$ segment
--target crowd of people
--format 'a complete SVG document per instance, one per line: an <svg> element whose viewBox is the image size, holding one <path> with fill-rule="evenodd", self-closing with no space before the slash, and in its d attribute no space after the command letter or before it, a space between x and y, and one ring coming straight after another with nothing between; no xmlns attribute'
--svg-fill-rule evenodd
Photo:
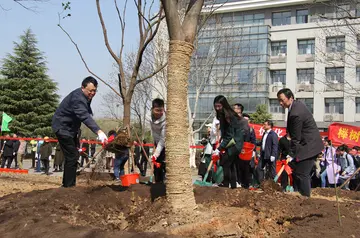
<svg viewBox="0 0 360 238"><path fill-rule="evenodd" d="M355 146L351 149L344 145L333 147L329 138L321 138L313 117L304 104L296 100L290 89L283 89L278 92L278 99L281 106L289 109L287 124L287 134L281 138L273 131L274 123L270 120L266 120L263 124L264 132L260 141L256 141L254 129L249 126L250 116L244 112L244 107L240 104L235 104L231 107L224 96L217 96L214 100L214 108L217 114L212 123L205 125L209 128L207 138L203 138L202 143L205 147L202 156L198 174L204 177L207 167L212 159L217 166L222 166L224 179L219 183L215 183L221 170L212 169L207 179L218 186L235 188L240 187L252 189L257 189L265 179L280 181L283 191L298 191L305 196L310 196L310 188L319 186L323 187L339 185L343 183L354 174L360 163L360 147ZM253 154L251 160L242 160L240 154L244 151L242 147L247 143L253 144ZM342 187L348 190L357 188L360 178L358 174ZM283 169L278 169L280 174L277 174L276 166ZM234 140L233 146L229 141ZM218 156L220 160L214 159Z"/></svg>
<svg viewBox="0 0 360 238"><path fill-rule="evenodd" d="M327 138L322 139L312 114L301 101L296 100L290 88L283 88L277 94L279 104L284 108L288 109L286 135L279 139L277 134L273 130L274 123L270 120L266 120L263 124L264 132L260 141L256 141L255 130L249 126L250 116L244 112L244 107L238 103L231 106L225 97L221 95L215 97L213 104L216 115L212 123L208 125L208 137L202 141L205 147L199 168L199 174L204 176L211 159L215 165L208 178L221 187L256 189L266 179L276 180L281 174L281 183L283 190L287 190L291 183L294 190L305 196L310 196L311 187L317 184L322 187L333 186L342 183L353 175L359 166L360 148L356 146L350 150L345 144L335 148ZM92 118L91 102L97 91L97 80L90 76L82 81L81 87L71 92L60 104L53 117L52 128L58 140L56 145L52 144L47 137L31 141L17 140L18 135L5 135L5 139L1 143L1 167L11 168L13 160L16 168L23 169L23 160L30 150L32 161L32 167L43 167L44 174L50 175L50 161L54 158L54 172L64 171L63 178L63 187L71 187L76 185L76 172L78 168L89 164L89 158L94 156L96 144L90 143L84 138L79 140L81 122L95 133L100 141L106 144L109 138L115 138L117 133L113 130L106 135ZM157 98L152 101L150 126L153 138L154 148L150 154L149 147L141 147L146 141L133 143L134 160L142 176L146 176L148 158L152 164L155 183L163 183L166 178L166 161L165 156L166 126L165 105L164 100ZM125 174L124 167L130 156L130 145L125 144L115 153L105 153L106 169L111 170L110 162L113 161L115 179L120 181L120 176ZM353 189L359 182L359 174L349 183L343 189ZM244 159L243 153L246 148L250 148L250 158ZM277 175L276 166L280 164L281 168ZM216 172L215 167L219 168Z"/></svg>

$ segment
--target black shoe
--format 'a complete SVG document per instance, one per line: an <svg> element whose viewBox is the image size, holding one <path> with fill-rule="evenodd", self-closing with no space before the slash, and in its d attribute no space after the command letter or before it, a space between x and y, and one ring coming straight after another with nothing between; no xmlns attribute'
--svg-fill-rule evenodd
<svg viewBox="0 0 360 238"><path fill-rule="evenodd" d="M218 184L219 187L224 187L229 188L229 184L226 185L222 183Z"/></svg>

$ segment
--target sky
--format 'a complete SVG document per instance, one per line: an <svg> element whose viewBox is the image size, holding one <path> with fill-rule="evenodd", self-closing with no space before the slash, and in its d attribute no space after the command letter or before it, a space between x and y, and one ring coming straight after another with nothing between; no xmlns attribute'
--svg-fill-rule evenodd
<svg viewBox="0 0 360 238"><path fill-rule="evenodd" d="M38 41L38 48L43 52L47 62L48 74L54 81L58 83L58 93L61 97L61 99L73 90L81 86L81 81L86 77L90 75L86 69L77 52L75 47L57 25L59 21L58 13L62 12L61 0L49 0L48 2L36 4L35 12L27 10L12 1L0 1L0 6L6 10L0 9L0 59L3 59L7 53L12 53L14 47L13 41L19 42L19 37L27 28L31 28ZM86 0L73 0L71 3L70 17L60 20L61 24L69 33L80 49L88 65L93 72L105 80L111 80L111 73L114 73L113 60L106 48L101 27L96 8L96 4L94 0L90 1ZM116 9L112 0L102 0L100 2L104 19L108 34L110 44L115 52L119 52L121 35L120 25L117 14ZM128 1L126 16L125 52L135 51L137 48L138 36L137 19L137 12L135 7L133 1ZM106 94L109 90L106 85L99 82L98 92L92 103L92 109L96 118L105 116L102 95ZM118 4L121 8L125 1L118 0ZM27 4L27 6L33 7L35 4Z"/></svg>

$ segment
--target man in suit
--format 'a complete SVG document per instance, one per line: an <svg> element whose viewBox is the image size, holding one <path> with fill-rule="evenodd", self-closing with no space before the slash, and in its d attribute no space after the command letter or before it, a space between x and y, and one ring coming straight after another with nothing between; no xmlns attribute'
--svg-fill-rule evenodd
<svg viewBox="0 0 360 238"><path fill-rule="evenodd" d="M318 155L323 149L323 145L320 134L312 114L302 102L296 101L291 90L287 88L283 88L277 93L278 101L283 108L288 108L287 131L291 139L289 155L287 156L289 164L293 169L293 174L294 182L300 193L304 196L310 197L311 187L311 182L310 173L313 166Z"/></svg>
<svg viewBox="0 0 360 238"><path fill-rule="evenodd" d="M273 126L273 122L270 120L266 120L263 125L264 133L260 144L261 148L259 163L256 169L258 182L261 183L265 179L273 179L276 175L276 159L278 156L278 137L276 133L272 130Z"/></svg>

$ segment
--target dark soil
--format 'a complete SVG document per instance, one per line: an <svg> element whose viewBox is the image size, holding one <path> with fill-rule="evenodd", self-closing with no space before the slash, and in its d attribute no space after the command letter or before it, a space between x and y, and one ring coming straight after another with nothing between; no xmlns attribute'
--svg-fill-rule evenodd
<svg viewBox="0 0 360 238"><path fill-rule="evenodd" d="M277 192L272 184L267 185L264 192L241 189L233 189L210 187L194 187L194 192L198 208L194 213L194 217L189 217L190 224L171 224L168 219L170 211L165 200L165 186L160 184L149 185L137 184L125 189L118 185L96 186L69 188L58 188L32 192L11 194L0 198L0 231L1 237L126 237L296 237L358 237L358 226L360 222L360 205L358 193L344 191L340 205L343 227L339 227L337 216L337 207L331 190L314 189L314 194L325 198L306 198Z"/></svg>

